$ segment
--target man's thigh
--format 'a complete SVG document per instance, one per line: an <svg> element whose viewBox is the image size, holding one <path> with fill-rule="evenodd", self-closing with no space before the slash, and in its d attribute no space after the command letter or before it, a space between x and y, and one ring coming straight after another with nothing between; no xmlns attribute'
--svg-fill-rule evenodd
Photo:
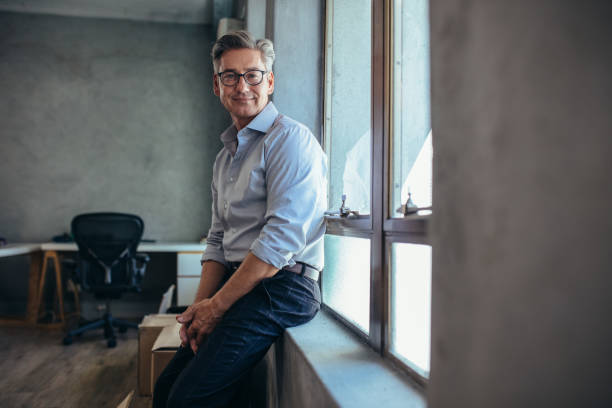
<svg viewBox="0 0 612 408"><path fill-rule="evenodd" d="M169 400L169 407L225 406L231 399L236 385L265 354L271 345L282 333L285 328L305 323L315 315L319 308L320 297L317 286L315 294L312 289L316 282L301 283L308 279L286 271L280 271L275 277L265 280L234 304L206 340L201 344L195 357L189 362L172 387Z"/></svg>
<svg viewBox="0 0 612 408"><path fill-rule="evenodd" d="M166 406L169 394L172 387L181 373L194 357L194 354L190 348L186 348L180 347L158 378L153 391L153 408L165 408Z"/></svg>
<svg viewBox="0 0 612 408"><path fill-rule="evenodd" d="M169 407L225 406L232 398L235 386L240 380L263 356L273 342L279 337L283 330L270 316L269 304L265 291L259 286L243 297L232 306L212 332L200 346L196 354L181 373L171 390L168 403Z"/></svg>

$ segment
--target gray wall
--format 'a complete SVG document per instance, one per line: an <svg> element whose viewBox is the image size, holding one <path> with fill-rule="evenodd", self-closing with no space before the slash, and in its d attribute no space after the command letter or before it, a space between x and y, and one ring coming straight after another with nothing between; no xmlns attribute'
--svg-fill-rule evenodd
<svg viewBox="0 0 612 408"><path fill-rule="evenodd" d="M432 344L432 368L428 390L430 407L612 407L609 364L612 359L612 295L611 207L612 197L612 90L611 3L602 1L489 1L453 2L431 1L432 111L434 142L434 188Z"/></svg>
<svg viewBox="0 0 612 408"><path fill-rule="evenodd" d="M274 70L275 76L275 89L273 97L274 102L280 112L307 125L319 140L321 136L322 100L322 49L323 33L322 28L324 9L320 0L304 2L297 2L293 0L267 0L273 11L273 16L266 21L267 26L266 31L274 42L276 55Z"/></svg>
<svg viewBox="0 0 612 408"><path fill-rule="evenodd" d="M168 241L179 240L197 240L209 228L211 164L220 147L217 134L229 123L229 117L212 93L210 82L212 70L208 55L214 37L209 26L150 23L9 13L0 13L0 116L2 120L0 160L0 235L12 241L42 241L68 229L71 218L77 213L89 211L122 211L140 214L146 223L145 237Z"/></svg>

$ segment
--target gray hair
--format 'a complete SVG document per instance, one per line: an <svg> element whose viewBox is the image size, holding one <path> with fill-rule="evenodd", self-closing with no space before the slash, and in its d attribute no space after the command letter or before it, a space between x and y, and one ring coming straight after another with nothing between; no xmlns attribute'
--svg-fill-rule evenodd
<svg viewBox="0 0 612 408"><path fill-rule="evenodd" d="M262 61L265 65L266 71L271 72L275 56L272 40L264 39L255 40L252 34L247 31L240 30L227 33L218 39L213 45L211 55L213 59L214 73L219 72L220 59L224 52L233 49L251 49L260 50Z"/></svg>

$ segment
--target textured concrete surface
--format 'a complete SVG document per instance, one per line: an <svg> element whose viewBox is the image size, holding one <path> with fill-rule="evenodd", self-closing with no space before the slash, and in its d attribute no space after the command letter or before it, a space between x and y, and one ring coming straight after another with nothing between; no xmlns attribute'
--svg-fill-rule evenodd
<svg viewBox="0 0 612 408"><path fill-rule="evenodd" d="M268 23L273 25L272 39L275 45L276 58L274 67L275 77L275 90L273 99L280 112L293 118L305 124L319 140L321 136L322 92L322 46L323 37L322 26L324 10L320 0L305 2L298 2L290 0L273 0L273 17Z"/></svg>
<svg viewBox="0 0 612 408"><path fill-rule="evenodd" d="M276 358L280 364L277 370L280 376L278 391L279 407L372 407L377 406L388 407L425 408L425 400L421 392L403 375L386 362L368 346L358 340L336 321L325 313L321 311L312 321L305 325L288 329L283 337L276 345L283 353Z"/></svg>
<svg viewBox="0 0 612 408"><path fill-rule="evenodd" d="M457 407L580 406L599 407L612 405L609 363L612 359L610 313L612 307L611 204L612 198L612 125L611 30L612 4L602 1L575 2L569 1L476 1L460 2L431 1L432 111L434 141L432 365L429 389L429 407Z"/></svg>
<svg viewBox="0 0 612 408"><path fill-rule="evenodd" d="M61 15L65 16L107 18L195 24L213 24L213 0L183 0L179 1L163 0L40 0L33 1L13 0L0 0L0 10L7 11ZM222 0L230 4L232 0Z"/></svg>
<svg viewBox="0 0 612 408"><path fill-rule="evenodd" d="M149 23L8 13L0 13L0 114L2 120L0 160L0 235L11 241L41 241L67 230L74 214L90 211L118 211L138 213L145 220L145 237L160 240L196 240L208 230L211 204L210 185L213 159L221 146L217 136L229 123L229 117L211 91L212 68L208 54L214 38L208 26Z"/></svg>

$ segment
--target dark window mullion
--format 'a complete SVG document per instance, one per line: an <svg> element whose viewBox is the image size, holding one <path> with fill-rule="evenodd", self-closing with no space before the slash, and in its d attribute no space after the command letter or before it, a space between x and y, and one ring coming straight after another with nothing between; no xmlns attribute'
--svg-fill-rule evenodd
<svg viewBox="0 0 612 408"><path fill-rule="evenodd" d="M410 216L403 218L395 218L385 219L383 227L385 232L401 232L408 233L427 234L430 222L430 216L418 216Z"/></svg>
<svg viewBox="0 0 612 408"><path fill-rule="evenodd" d="M388 83L385 71L385 60L388 56L385 48L385 0L372 0L372 93L372 167L371 201L372 224L373 233L371 243L370 328L370 344L382 354L384 343L384 331L387 324L385 316L387 300L384 289L386 280L384 267L385 249L383 229L385 201L384 196L384 184L385 164L383 143L387 130L385 118L385 100L388 92L386 87Z"/></svg>
<svg viewBox="0 0 612 408"><path fill-rule="evenodd" d="M356 219L352 218L330 217L326 217L326 223L327 231L334 230L344 230L367 231L372 231L371 222L371 217L365 218Z"/></svg>

